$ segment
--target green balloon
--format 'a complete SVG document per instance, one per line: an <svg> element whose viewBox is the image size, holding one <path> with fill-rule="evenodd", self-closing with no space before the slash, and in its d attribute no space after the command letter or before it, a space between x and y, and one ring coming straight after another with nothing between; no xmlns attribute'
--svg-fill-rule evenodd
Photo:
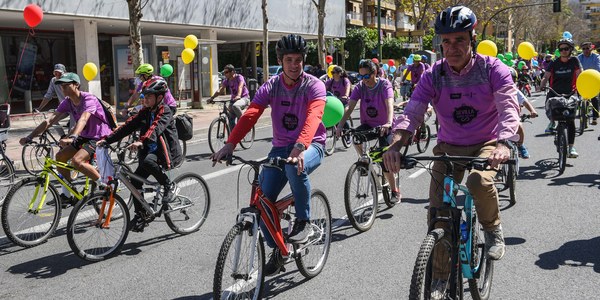
<svg viewBox="0 0 600 300"><path fill-rule="evenodd" d="M556 49L554 53L554 57L560 57L560 53L558 49Z"/></svg>
<svg viewBox="0 0 600 300"><path fill-rule="evenodd" d="M513 55L512 52L508 52L504 54L504 56L507 60L511 60L513 59Z"/></svg>
<svg viewBox="0 0 600 300"><path fill-rule="evenodd" d="M521 70L523 66L527 65L526 64L524 61L520 61L518 64L518 69Z"/></svg>
<svg viewBox="0 0 600 300"><path fill-rule="evenodd" d="M498 60L499 58L502 62L505 58L503 54L502 54L498 54L497 56Z"/></svg>
<svg viewBox="0 0 600 300"><path fill-rule="evenodd" d="M344 113L344 106L342 102L338 98L334 96L326 96L326 102L322 119L322 123L324 124L326 128L331 127L337 124L341 120Z"/></svg>
<svg viewBox="0 0 600 300"><path fill-rule="evenodd" d="M168 77L172 75L173 71L173 67L169 64L163 64L160 69L160 73L162 77Z"/></svg>

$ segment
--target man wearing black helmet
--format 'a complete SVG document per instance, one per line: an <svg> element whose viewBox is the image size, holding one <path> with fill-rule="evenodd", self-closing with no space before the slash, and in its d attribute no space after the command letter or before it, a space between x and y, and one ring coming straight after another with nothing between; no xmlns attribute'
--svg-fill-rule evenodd
<svg viewBox="0 0 600 300"><path fill-rule="evenodd" d="M551 62L547 67L546 72L539 86L544 90L547 82L553 90L548 91L546 102L549 98L559 96L555 93L562 94L571 94L576 88L576 80L581 72L582 68L581 64L577 58L571 55L575 45L571 39L563 39L558 42L558 48L560 53L560 57ZM574 146L576 128L574 119L566 121L567 125L567 134L569 149L569 158L577 158L578 154ZM552 119L545 132L549 133L553 131L555 123Z"/></svg>
<svg viewBox="0 0 600 300"><path fill-rule="evenodd" d="M438 143L433 150L434 155L443 155L474 156L487 158L493 169L510 157L510 151L507 146L508 140L516 140L519 122L517 92L512 80L509 68L496 58L482 55L476 53L474 29L477 22L475 15L469 8L462 6L454 6L442 11L435 20L435 33L441 36L443 60L437 62L423 74L404 112L395 123L395 142L384 155L385 167L392 172L399 172L401 164L401 154L398 152L423 121L429 103L433 105L440 124ZM498 193L494 184L495 170L472 170L467 177L466 185L474 199L478 218L485 232L485 245L488 257L494 260L500 260L506 252L498 205ZM443 180L446 169L444 162L433 162L429 195L431 208L443 206L443 195L439 185ZM433 277L436 282L431 295L432 299L440 299L444 297L446 273L440 268L435 268ZM460 182L464 175L464 169L455 164L455 178ZM436 266L442 266L440 253L436 253ZM436 210L429 210L429 218L431 219ZM437 211L436 216L444 213Z"/></svg>
<svg viewBox="0 0 600 300"><path fill-rule="evenodd" d="M140 139L128 146L134 150L137 150L140 163L134 173L145 179L151 175L163 186L163 205L167 205L177 193L176 186L163 171L178 165L182 158L182 151L179 144L173 114L169 106L163 101L168 90L167 83L161 79L151 79L144 83L145 87L142 91L143 96L143 108L135 115L131 117L122 125L104 139L98 142L98 145L114 143L129 135L135 131L140 129ZM132 222L132 232L142 232L147 224L153 220L154 216L147 216L140 203L135 201L135 216ZM143 195L142 182L135 180L131 182Z"/></svg>
<svg viewBox="0 0 600 300"><path fill-rule="evenodd" d="M310 222L310 181L308 175L319 166L324 155L324 146L326 131L321 121L325 104L326 91L324 83L317 78L303 72L303 66L307 51L306 43L302 36L291 34L282 38L277 42L276 51L278 61L284 72L273 77L259 88L249 107L240 119L223 148L210 157L215 163L232 154L235 147L252 127L266 108L270 106L273 131L273 147L268 155L270 157L287 157L287 161L298 163L285 165L284 170L273 168L263 168L260 175L261 189L269 199L275 200L288 181L295 199L296 218L292 231L287 238L287 242L298 244L305 243L314 235ZM269 277L278 273L283 265L283 258L276 247L265 267L265 274ZM276 244L261 222L262 231L268 246L274 248Z"/></svg>

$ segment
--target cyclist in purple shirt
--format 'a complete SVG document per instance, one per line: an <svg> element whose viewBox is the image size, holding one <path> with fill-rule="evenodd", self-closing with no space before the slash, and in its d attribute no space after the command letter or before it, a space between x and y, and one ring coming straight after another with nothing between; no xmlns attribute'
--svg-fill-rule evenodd
<svg viewBox="0 0 600 300"><path fill-rule="evenodd" d="M56 110L50 118L44 121L39 125L26 137L20 139L20 144L24 145L32 140L32 138L39 135L62 119L70 115L75 119L76 125L71 130L68 137L64 137L59 141L61 149L56 155L56 160L66 163L69 159L74 167L95 182L97 186L101 185L99 172L89 162L94 155L97 141L112 132L108 123L103 109L97 97L90 93L79 91L80 79L76 73L64 73L60 79L56 80L55 84L60 86L65 96L65 100L61 102ZM58 170L66 180L71 180L71 175L69 170L58 168Z"/></svg>
<svg viewBox="0 0 600 300"><path fill-rule="evenodd" d="M400 171L401 155L399 151L422 122L429 103L434 106L440 125L438 143L433 150L434 155L446 154L451 155L487 157L493 169L510 157L510 150L507 146L508 140L516 140L519 121L517 95L508 67L495 57L484 56L476 53L474 29L477 22L476 15L468 8L460 5L448 8L439 14L435 21L435 33L441 36L443 59L435 63L422 77L403 114L399 116L395 126L395 142L384 155L385 166L392 172ZM485 245L488 257L494 260L500 260L506 252L498 205L498 194L494 184L495 170L480 171L474 170L468 175L466 184L475 201L479 220L485 232ZM443 203L442 191L438 184L443 181L446 167L443 162L434 162L429 194L431 207L441 207ZM436 267L433 278L440 279L435 286L432 298L441 299L444 293L443 273ZM458 181L462 181L464 170L456 169L454 174ZM436 255L436 262L439 262L440 255ZM430 220L432 212L428 211Z"/></svg>
<svg viewBox="0 0 600 300"><path fill-rule="evenodd" d="M135 107L135 105L138 101L143 89L148 86L143 85L151 79L153 79L152 83L153 82L159 80L165 80L162 76L153 75L154 67L150 64L145 63L140 65L136 70L135 73L139 78L140 80L130 98L128 99L126 108ZM173 115L175 115L177 108L177 104L175 99L169 89L165 95L163 102L170 108ZM125 109L122 113L127 116L127 110Z"/></svg>
<svg viewBox="0 0 600 300"><path fill-rule="evenodd" d="M326 80L325 83L326 91L332 93L336 97L341 100L345 107L347 106L350 93L352 85L346 73L343 68L339 66L335 66L331 71L332 77Z"/></svg>
<svg viewBox="0 0 600 300"><path fill-rule="evenodd" d="M234 113L229 115L229 123L231 130L234 128L236 116L239 119L249 103L249 92L247 88L245 79L241 74L237 74L233 65L229 64L224 67L223 73L226 78L222 83L220 89L216 92L208 99L207 103L214 103L214 98L221 94L229 88L231 96L231 100L228 108Z"/></svg>

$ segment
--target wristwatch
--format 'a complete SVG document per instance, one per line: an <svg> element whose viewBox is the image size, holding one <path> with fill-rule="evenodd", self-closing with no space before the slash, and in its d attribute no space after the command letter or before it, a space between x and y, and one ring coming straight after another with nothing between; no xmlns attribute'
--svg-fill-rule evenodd
<svg viewBox="0 0 600 300"><path fill-rule="evenodd" d="M75 140L80 136L76 134L72 134L68 136L70 137L69 138L73 139L74 140Z"/></svg>
<svg viewBox="0 0 600 300"><path fill-rule="evenodd" d="M295 144L294 147L295 148L301 151L305 151L306 150L306 146L302 143L299 143L299 142Z"/></svg>

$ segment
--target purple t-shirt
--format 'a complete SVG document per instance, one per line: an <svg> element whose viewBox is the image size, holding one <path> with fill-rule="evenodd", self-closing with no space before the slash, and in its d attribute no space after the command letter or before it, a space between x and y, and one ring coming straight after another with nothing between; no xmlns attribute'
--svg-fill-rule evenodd
<svg viewBox="0 0 600 300"><path fill-rule="evenodd" d="M324 83L317 78L309 74L303 73L301 81L292 87L287 87L284 82L283 74L273 77L259 88L252 102L264 108L271 107L271 117L273 126L273 137L272 144L276 147L284 147L296 143L299 136L306 121L308 105L312 101L325 101L326 95L325 87ZM317 142L324 145L326 136L326 130L323 124L320 123L312 142Z"/></svg>
<svg viewBox="0 0 600 300"><path fill-rule="evenodd" d="M351 84L348 78L344 77L339 80L340 81L336 81L332 78L329 78L325 83L326 90L329 92L333 93L334 96L341 100L344 105L346 105L348 101L340 98L346 95L346 88L351 85Z"/></svg>
<svg viewBox="0 0 600 300"><path fill-rule="evenodd" d="M92 115L88 118L88 122L82 131L79 135L85 138L97 140L113 132L112 131L109 126L103 109L96 96L90 93L84 92L80 92L81 96L80 95L81 103L75 107L69 97L66 97L64 101L60 102L59 106L57 107L56 111L62 113L67 113L78 122L84 112L88 112Z"/></svg>
<svg viewBox="0 0 600 300"><path fill-rule="evenodd" d="M243 76L239 74L235 74L231 80L227 79L225 79L222 83L222 84L230 89L231 97L232 102L236 96L237 98L238 92L238 90L240 82L243 82L243 84L241 96L242 98L246 98L249 96L249 92L247 88L245 80Z"/></svg>
<svg viewBox="0 0 600 300"><path fill-rule="evenodd" d="M435 110L440 127L438 134L438 141L460 146L473 145L497 139L507 139L514 140L519 123L519 107L517 99L517 90L514 84L508 67L495 57L484 56L477 54L459 74L453 71L444 59L435 63L432 68L426 71L423 75L402 115L395 120L394 129L402 129L413 133L423 121L425 112L431 102Z"/></svg>
<svg viewBox="0 0 600 300"><path fill-rule="evenodd" d="M361 100L360 111L360 120L361 124L366 124L372 127L380 126L388 123L388 108L386 100L394 97L392 85L388 80L379 78L377 84L372 88L367 87L362 81L355 86L350 96L350 100L357 101Z"/></svg>
<svg viewBox="0 0 600 300"><path fill-rule="evenodd" d="M407 69L407 73L411 71L411 83L416 85L419 81L422 75L426 69L425 65L423 63L419 63L418 66L414 64L410 65Z"/></svg>
<svg viewBox="0 0 600 300"><path fill-rule="evenodd" d="M175 100L169 89L168 89L163 99L163 103L170 107L177 107L177 105ZM136 92L141 93L144 82L140 82L136 88ZM161 80L166 81L163 77L155 75L153 75L151 79L157 80Z"/></svg>

